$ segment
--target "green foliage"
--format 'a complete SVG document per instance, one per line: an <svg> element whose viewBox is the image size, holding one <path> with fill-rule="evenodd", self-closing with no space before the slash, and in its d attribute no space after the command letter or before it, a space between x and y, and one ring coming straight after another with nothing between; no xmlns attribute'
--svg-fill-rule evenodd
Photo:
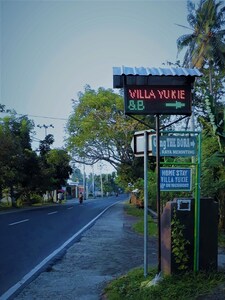
<svg viewBox="0 0 225 300"><path fill-rule="evenodd" d="M218 240L218 244L219 246L224 248L225 250L225 232L223 231L219 231Z"/></svg>
<svg viewBox="0 0 225 300"><path fill-rule="evenodd" d="M22 199L20 196L17 200L16 198L16 207L20 208L21 206L22 208L24 204Z"/></svg>
<svg viewBox="0 0 225 300"><path fill-rule="evenodd" d="M42 204L43 202L43 197L41 195L37 194L31 192L23 191L20 195L16 200L16 206L18 207L22 207L28 205Z"/></svg>
<svg viewBox="0 0 225 300"><path fill-rule="evenodd" d="M29 159L29 151L31 151L31 141L30 134L34 126L32 122L25 116L17 118L14 114L1 119L0 128L0 162L1 166L0 179L0 186L4 188L10 187L11 188L16 185L22 185L28 176L27 173L26 164L28 164Z"/></svg>
<svg viewBox="0 0 225 300"><path fill-rule="evenodd" d="M143 209L139 209L135 206L127 203L124 208L127 214L130 215L137 217L137 222L134 223L132 227L136 233L144 234L144 211ZM148 215L148 232L150 236L156 236L157 234L157 225L154 221L150 215Z"/></svg>
<svg viewBox="0 0 225 300"><path fill-rule="evenodd" d="M126 299L133 300L147 300L151 299L158 300L166 300L170 299L179 300L189 300L198 299L198 297L203 297L210 293L215 288L221 284L223 284L225 280L225 276L224 272L208 273L203 273L199 272L198 274L190 273L186 273L179 275L166 276L156 285L150 287L146 287L146 284L152 280L158 272L154 269L150 269L147 278L144 277L143 270L144 269L138 268L132 270L125 275L111 282L105 289L105 293L108 300L122 300Z"/></svg>
<svg viewBox="0 0 225 300"><path fill-rule="evenodd" d="M218 102L216 103L215 95L214 97L208 92L203 91L203 101L205 101L206 112L206 116L201 116L199 117L199 121L203 128L206 128L208 132L211 131L211 134L215 136L217 138L217 142L216 143L219 147L220 152L225 152L225 107L222 103ZM224 90L224 86L222 95L225 94ZM225 81L224 79L224 83L225 85Z"/></svg>
<svg viewBox="0 0 225 300"><path fill-rule="evenodd" d="M144 176L143 171L143 158L134 158L128 163L121 163L119 167L118 165L117 172L118 174L117 183L122 186L129 191L128 184L129 183L130 183L136 188L138 188L139 184L141 184L141 180L143 177Z"/></svg>
<svg viewBox="0 0 225 300"><path fill-rule="evenodd" d="M70 155L68 154L66 150L60 149L51 149L46 155L46 160L47 164L53 168L53 172L52 177L54 178L55 182L55 186L59 189L61 185L65 185L66 183L66 179L68 179L70 174L72 173L72 169L69 164L71 159Z"/></svg>
<svg viewBox="0 0 225 300"><path fill-rule="evenodd" d="M187 270L188 266L187 264L189 260L188 252L187 251L186 246L191 243L185 239L183 233L185 226L181 224L176 214L176 210L174 208L173 214L173 218L171 221L171 228L172 248L172 253L174 257L175 261L178 266L178 270L182 271Z"/></svg>
<svg viewBox="0 0 225 300"><path fill-rule="evenodd" d="M43 202L43 197L37 194L31 194L30 196L30 200L32 205L37 204L39 204Z"/></svg>
<svg viewBox="0 0 225 300"><path fill-rule="evenodd" d="M188 13L187 20L189 24L188 29L193 31L191 33L180 36L177 41L178 51L180 52L184 47L188 48L185 54L184 61L184 65L188 67L192 64L192 67L202 68L203 66L212 64L212 60L217 67L218 65L222 71L225 65L225 58L224 29L223 27L225 19L224 14L225 8L222 1L210 0L205 0L198 3L197 9L192 1L188 1Z"/></svg>
<svg viewBox="0 0 225 300"><path fill-rule="evenodd" d="M52 135L46 136L45 140L40 142L40 156L38 156L36 152L32 150L31 143L31 134L33 134L34 123L25 116L17 117L15 113L10 113L12 114L0 119L0 166L0 185L1 189L8 189L12 200L12 205L22 206L24 203L37 202L41 201L38 195L44 193L48 190L53 190L64 185L71 172L70 161L70 157L65 150L51 149L50 147L54 140ZM4 106L0 106L3 111ZM30 197L33 193L34 198Z"/></svg>
<svg viewBox="0 0 225 300"><path fill-rule="evenodd" d="M124 115L124 108L123 99L120 95L115 93L110 89L99 88L97 91L93 90L87 85L84 93L79 93L77 101L73 100L73 112L70 117L67 124L67 131L68 133L67 146L73 157L73 160L79 163L93 164L99 161L106 161L112 165L117 170L120 183L125 187L130 181L140 177L140 166L134 157L130 144L135 131L145 129L144 125L137 121ZM148 119L149 126L151 126L153 119Z"/></svg>
<svg viewBox="0 0 225 300"><path fill-rule="evenodd" d="M218 140L217 136L213 132L211 126L204 122L203 136L202 141L202 163L201 186L201 192L203 196L211 197L218 201L219 205L219 212L220 218L219 223L219 227L225 229L225 166L225 162L224 158L218 150Z"/></svg>
<svg viewBox="0 0 225 300"><path fill-rule="evenodd" d="M198 116L198 123L203 130L202 151L201 195L205 196L212 197L219 202L220 228L225 229L225 176L224 172L225 150L225 108L224 104L225 86L225 44L224 37L225 7L223 1L207 0L205 1L200 1L196 8L192 0L188 2L188 11L187 20L189 24L189 29L192 29L192 33L183 35L177 39L178 52L185 48L187 49L184 57L183 66L189 67L192 66L200 68L203 74L202 78L197 78L195 84L194 97L195 115Z"/></svg>

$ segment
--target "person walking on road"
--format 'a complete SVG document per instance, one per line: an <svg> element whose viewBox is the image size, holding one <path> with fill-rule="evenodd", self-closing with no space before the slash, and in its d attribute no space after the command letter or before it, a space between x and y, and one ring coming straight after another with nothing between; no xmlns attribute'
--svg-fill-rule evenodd
<svg viewBox="0 0 225 300"><path fill-rule="evenodd" d="M83 196L82 192L80 192L79 197L79 203L82 204L83 202Z"/></svg>

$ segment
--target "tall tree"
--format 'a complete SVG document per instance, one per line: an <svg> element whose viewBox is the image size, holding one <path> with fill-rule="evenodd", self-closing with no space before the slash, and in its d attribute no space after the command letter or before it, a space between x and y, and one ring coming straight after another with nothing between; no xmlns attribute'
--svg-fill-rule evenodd
<svg viewBox="0 0 225 300"><path fill-rule="evenodd" d="M207 66L211 69L214 65L219 66L222 70L225 66L225 39L224 41L225 30L223 27L225 24L225 6L223 1L209 0L200 0L199 4L197 9L195 9L195 5L192 1L188 1L188 13L187 20L191 28L185 27L193 31L189 34L186 34L179 37L177 41L178 51L179 53L184 47L188 48L185 54L184 59L184 66L188 66L200 68Z"/></svg>
<svg viewBox="0 0 225 300"><path fill-rule="evenodd" d="M224 79L225 61L225 8L224 1L208 0L201 0L196 10L192 1L188 1L188 13L187 20L190 26L191 34L185 34L177 39L178 53L184 48L187 48L184 58L183 66L196 67L201 69L204 75L202 79L198 80L195 91L195 103L201 111L198 119L203 129L204 136L203 143L202 194L210 196L214 196L218 200L220 208L220 225L224 228L225 208L224 177L225 141L225 110L223 100L225 83Z"/></svg>
<svg viewBox="0 0 225 300"><path fill-rule="evenodd" d="M63 186L66 185L66 181L72 173L72 169L69 163L70 163L71 158L67 151L63 149L51 149L46 155L46 160L52 171L51 178L51 184L52 182L51 188L56 189L60 189L62 185Z"/></svg>
<svg viewBox="0 0 225 300"><path fill-rule="evenodd" d="M31 140L30 135L34 127L33 122L29 120L26 116L18 117L14 114L1 118L0 129L0 162L1 166L0 179L0 184L2 188L10 188L12 199L14 196L14 188L16 188L17 193L20 193L22 187L26 187L24 188L29 189L31 181L31 171L30 166L37 160L36 153L32 153L31 144Z"/></svg>
<svg viewBox="0 0 225 300"><path fill-rule="evenodd" d="M218 148L216 136L213 134L211 126L205 122L203 133L202 146L202 167L201 188L201 192L206 196L212 197L218 201L219 207L219 223L221 229L222 227L225 231L225 161L223 156L218 154Z"/></svg>
<svg viewBox="0 0 225 300"><path fill-rule="evenodd" d="M114 167L117 169L123 164L132 165L134 158L130 144L135 131L145 129L147 127L132 119L125 116L123 110L123 99L120 95L116 94L110 89L99 88L98 91L93 90L87 85L84 93L80 93L78 101L73 103L73 113L70 117L67 126L67 130L69 137L67 140L67 145L69 150L72 154L73 160L80 163L93 164L101 160L109 162Z"/></svg>
<svg viewBox="0 0 225 300"><path fill-rule="evenodd" d="M223 151L223 147L225 136L223 129L225 121L224 118L224 103L219 101L224 94L225 46L225 6L223 1L209 0L200 0L197 10L195 9L195 5L192 1L188 1L188 13L187 20L190 26L191 34L185 34L177 39L178 53L184 48L188 48L184 57L183 66L197 67L201 69L204 75L203 80L198 80L201 82L197 90L201 92L195 98L195 104L203 108L206 117L211 124L214 132L219 138L220 150Z"/></svg>
<svg viewBox="0 0 225 300"><path fill-rule="evenodd" d="M66 181L72 173L72 169L70 163L71 158L67 151L63 149L51 149L51 146L54 142L54 138L52 134L48 134L44 140L40 141L39 148L40 153L39 160L39 164L40 172L38 180L39 190L40 192L44 193L47 191L52 191L60 188L61 186L66 185Z"/></svg>

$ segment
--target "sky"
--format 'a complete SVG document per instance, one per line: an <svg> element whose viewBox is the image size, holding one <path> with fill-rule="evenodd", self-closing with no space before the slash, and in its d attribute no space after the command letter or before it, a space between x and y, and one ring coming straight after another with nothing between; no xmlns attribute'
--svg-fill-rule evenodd
<svg viewBox="0 0 225 300"><path fill-rule="evenodd" d="M161 67L168 61L173 62L177 60L177 49L176 41L179 36L191 32L175 24L187 26L187 0L162 0L134 1L130 0L118 1L103 1L49 0L30 0L26 1L16 0L1 0L0 20L1 34L1 58L0 62L1 76L0 104L5 105L7 109L13 109L19 114L26 115L35 122L36 139L44 139L45 131L43 125L47 126L47 134L53 134L55 139L54 147L64 147L64 143L66 122L72 110L72 99L78 99L77 93L84 91L85 84L89 84L91 88L96 90L100 87L113 88L113 67L129 66L134 67ZM38 142L33 142L34 147L38 147ZM182 59L182 52L178 59ZM54 128L48 126L52 124Z"/></svg>

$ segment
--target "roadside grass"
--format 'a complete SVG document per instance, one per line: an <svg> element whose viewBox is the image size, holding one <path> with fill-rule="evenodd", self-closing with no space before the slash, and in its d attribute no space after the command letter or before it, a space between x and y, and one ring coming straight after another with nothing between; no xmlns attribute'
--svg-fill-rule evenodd
<svg viewBox="0 0 225 300"><path fill-rule="evenodd" d="M12 205L11 207L11 204L4 203L0 203L0 211L3 211L11 209Z"/></svg>
<svg viewBox="0 0 225 300"><path fill-rule="evenodd" d="M224 248L225 250L225 232L220 231L218 235L218 242L219 246Z"/></svg>
<svg viewBox="0 0 225 300"><path fill-rule="evenodd" d="M130 215L140 218L138 220L132 227L135 232L142 234L144 234L144 210L140 208L140 209L135 206L134 204L130 204L129 202L126 202L124 208L127 214ZM148 216L148 231L150 236L157 236L157 221L154 221L151 216ZM225 232L219 231L218 234L218 243L219 247L221 247L225 248Z"/></svg>
<svg viewBox="0 0 225 300"><path fill-rule="evenodd" d="M151 299L158 300L166 300L170 299L177 300L191 300L201 298L208 294L216 287L225 282L225 273L219 272L211 273L200 272L196 274L192 272L185 273L181 275L176 275L166 276L155 285L148 287L146 286L151 280L155 278L157 271L156 269L150 269L147 277L144 277L142 268L138 268L132 270L125 275L111 282L105 289L106 300L122 300L126 299L133 300L147 300Z"/></svg>
<svg viewBox="0 0 225 300"><path fill-rule="evenodd" d="M20 209L36 207L42 207L52 205L58 204L62 204L66 203L66 200L62 200L61 203L57 203L50 201L43 202L39 202L27 205L27 204L20 205L16 205L14 206L10 203L11 204L4 203L0 203L0 211L9 211L13 209Z"/></svg>
<svg viewBox="0 0 225 300"><path fill-rule="evenodd" d="M164 276L162 280L155 285L147 286L155 277L157 274L157 269L149 269L147 277L144 277L143 268L137 268L131 270L125 275L114 280L107 285L104 291L107 300L122 300L126 299L131 300L147 300L151 299L158 300L166 300L170 299L177 300L185 300L204 299L206 295L210 295L212 293L213 289L225 283L225 271L209 272L200 272L196 273L192 272L188 272L177 275L173 274L169 276ZM138 233L143 234L144 228L144 223L143 219L144 213L143 209L139 209L134 205L132 205L127 202L124 208L127 214L137 217L137 222L133 225L133 229ZM157 236L157 224L149 215L149 236ZM219 246L225 246L225 235L221 233L219 235Z"/></svg>
<svg viewBox="0 0 225 300"><path fill-rule="evenodd" d="M142 234L144 234L144 210L140 208L140 209L138 208L134 205L127 202L124 207L125 210L128 215L130 215L134 216L138 218L137 222L134 223L132 227L135 232ZM148 234L151 236L157 236L157 224L149 214L148 216Z"/></svg>

